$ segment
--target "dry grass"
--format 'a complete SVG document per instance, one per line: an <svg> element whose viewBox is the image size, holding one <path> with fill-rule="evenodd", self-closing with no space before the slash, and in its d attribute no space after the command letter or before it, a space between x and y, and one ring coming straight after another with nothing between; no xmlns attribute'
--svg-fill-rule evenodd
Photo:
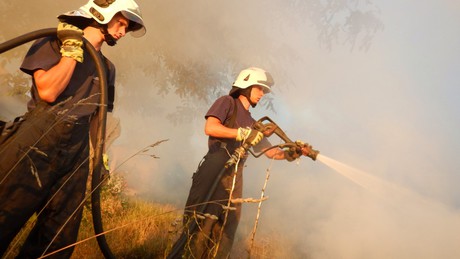
<svg viewBox="0 0 460 259"><path fill-rule="evenodd" d="M120 197L113 195L105 195L102 201L102 210L104 230L108 232L106 236L107 241L114 255L118 258L163 258L168 242L171 238L169 232L171 222L175 222L176 218L180 217L181 212L172 206L160 204L153 204L134 198ZM98 246L96 239L93 239L77 245L72 258L103 258ZM85 209L78 240L82 240L94 236L91 214L88 205Z"/></svg>
<svg viewBox="0 0 460 259"><path fill-rule="evenodd" d="M109 246L116 258L164 258L181 231L182 209L166 204L155 204L131 196L129 197L123 194L124 187L122 178L107 182L101 193L101 201L103 224ZM305 254L300 255L294 244L278 233L271 233L267 234L257 234L252 247L251 259L280 258L309 258ZM104 257L101 253L94 234L90 205L89 201L85 206L77 243L72 258L98 259ZM251 245L250 229L241 225L242 231L246 233L235 241L232 251L232 258L248 258L248 250ZM11 254L12 258L19 251L16 247ZM22 230L28 232L32 224ZM32 217L29 223L34 222Z"/></svg>
<svg viewBox="0 0 460 259"><path fill-rule="evenodd" d="M126 187L123 177L114 176L104 186L101 193L101 203L102 217L104 221L104 230L108 231L106 238L110 248L117 258L164 258L181 232L182 218L182 209L170 205L150 203L124 194ZM278 233L259 234L253 241L249 229L244 230L247 227L241 226L243 231L247 234L235 241L232 251L232 258L248 258L248 251L252 244L252 249L250 255L252 259L267 258L307 258L305 254L301 255L293 244ZM72 258L103 258L95 238L77 245ZM83 240L94 236L89 202L85 208L78 240Z"/></svg>
<svg viewBox="0 0 460 259"><path fill-rule="evenodd" d="M180 220L182 211L170 205L148 203L144 201L132 198L127 198L121 202L114 200L110 201L104 200L102 203L103 207L104 229L107 231L124 225L124 227L114 230L106 235L107 241L112 251L117 258L165 258L166 253L178 236L179 232L171 231L174 230L180 231ZM280 258L306 258L305 255L300 255L296 252L296 248L279 234L273 233L267 235L260 235L255 239L251 253L251 259ZM72 258L86 258L90 259L103 258L95 238L88 241L77 245ZM235 242L232 252L232 258L248 258L248 248L250 245L249 237ZM86 209L84 219L81 226L79 240L94 236L90 212ZM179 222L177 228L172 228L177 222ZM112 210L112 213L107 213L106 209Z"/></svg>

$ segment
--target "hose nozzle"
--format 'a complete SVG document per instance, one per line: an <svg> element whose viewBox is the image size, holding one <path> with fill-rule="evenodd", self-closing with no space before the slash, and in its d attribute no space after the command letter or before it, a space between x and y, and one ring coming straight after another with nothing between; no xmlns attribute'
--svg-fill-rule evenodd
<svg viewBox="0 0 460 259"><path fill-rule="evenodd" d="M303 141L296 141L296 146L301 149L297 149L302 152L298 155L303 155L309 157L313 160L316 161L317 156L319 153L319 151L314 149L313 148L310 144L302 142Z"/></svg>
<svg viewBox="0 0 460 259"><path fill-rule="evenodd" d="M320 152L317 150L311 149L311 150L306 156L311 158L312 160L316 161L317 156Z"/></svg>

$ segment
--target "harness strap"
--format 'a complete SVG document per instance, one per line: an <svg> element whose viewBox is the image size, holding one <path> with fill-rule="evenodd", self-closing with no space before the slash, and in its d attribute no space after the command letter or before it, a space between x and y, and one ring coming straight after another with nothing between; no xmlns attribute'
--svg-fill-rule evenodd
<svg viewBox="0 0 460 259"><path fill-rule="evenodd" d="M237 112L237 104L235 98L232 98L233 102L233 111L231 116L229 120L227 120L224 122L224 126L231 128L233 128L235 125L236 118ZM223 140L220 140L220 147L226 149L227 145L227 141Z"/></svg>

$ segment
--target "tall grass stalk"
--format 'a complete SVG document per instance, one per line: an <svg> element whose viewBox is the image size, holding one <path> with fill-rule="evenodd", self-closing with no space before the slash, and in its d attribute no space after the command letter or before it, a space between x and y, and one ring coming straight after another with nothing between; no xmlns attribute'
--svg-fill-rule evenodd
<svg viewBox="0 0 460 259"><path fill-rule="evenodd" d="M221 228L219 233L219 237L214 249L215 249L213 254L215 258L217 254L219 246L223 237L223 233L227 222L229 210L230 210L234 209L231 207L232 201L233 192L235 188L236 180L238 172L238 166L239 160L238 158L238 162L234 167L234 173L232 181L232 186L230 190L227 205L228 206L224 207L225 212L224 213L224 220Z"/></svg>
<svg viewBox="0 0 460 259"><path fill-rule="evenodd" d="M102 205L103 223L106 229L105 234L112 251L117 258L163 258L170 239L169 223L181 216L181 211L171 205L159 204L152 204L134 197L119 196L105 193ZM88 239L88 241L77 245L72 258L102 258L103 256L99 250L92 225L92 216L90 210L90 204L86 205L78 240L83 240Z"/></svg>
<svg viewBox="0 0 460 259"><path fill-rule="evenodd" d="M271 167L273 164L274 159L272 159L269 167L266 171L266 175L263 187L261 191L260 200L258 204L257 212L253 228L251 235L251 239L250 244L248 251L248 258L251 258L251 254L254 244L255 235L257 230L259 220L261 211L261 207L262 203L265 199L265 191L268 181L270 177L270 173Z"/></svg>

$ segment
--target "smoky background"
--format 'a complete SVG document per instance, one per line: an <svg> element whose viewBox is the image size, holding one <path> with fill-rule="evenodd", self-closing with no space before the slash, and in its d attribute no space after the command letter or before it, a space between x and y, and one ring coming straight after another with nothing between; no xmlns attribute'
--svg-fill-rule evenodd
<svg viewBox="0 0 460 259"><path fill-rule="evenodd" d="M450 0L421 2L412 0L403 2L335 0L283 1L139 1L148 32L143 38L124 37L114 48L104 47L103 52L117 67L117 89L114 116L120 120L120 135L109 148L111 167L124 176L132 193L151 202L172 203L181 208L185 202L191 182L191 176L207 149L203 116L215 97L226 94L239 71L249 66L259 66L272 73L275 83L273 91L252 113L256 119L267 115L283 128L290 138L310 143L323 154L404 189L414 195L400 196L374 184L363 188L319 161L302 158L299 162L271 161L265 158L250 158L245 169L245 197L259 198L267 167L271 173L265 194L270 198L263 204L256 239L278 234L289 241L290 246L301 258L458 258L460 254L459 244L460 164L456 156L460 144L458 99L460 95L458 74L460 37L458 31L460 4ZM77 8L84 2L43 0L32 2L0 2L2 11L0 41L6 40L33 30L56 26L56 15ZM19 83L23 91L31 84L17 69L28 46L24 46L0 56L0 108L2 119L8 119L23 113L27 97L22 94L12 96L10 82ZM245 204L239 231L240 240L247 239L254 223L256 204ZM144 155L136 156L117 169L118 164L142 148L161 139L169 139L153 150L158 159ZM276 145L278 140L274 137L269 140Z"/></svg>

